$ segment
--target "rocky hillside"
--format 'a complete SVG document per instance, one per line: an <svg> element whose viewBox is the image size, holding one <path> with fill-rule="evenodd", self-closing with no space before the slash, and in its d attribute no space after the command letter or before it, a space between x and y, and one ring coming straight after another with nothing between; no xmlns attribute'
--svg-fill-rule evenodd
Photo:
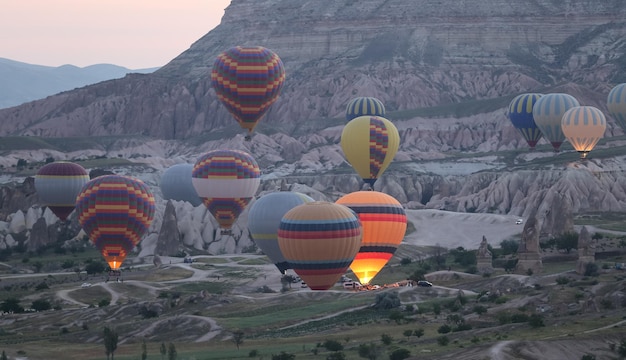
<svg viewBox="0 0 626 360"><path fill-rule="evenodd" d="M564 216L595 211L626 212L623 169L625 145L622 131L610 117L605 137L586 163L580 163L566 144L561 154L554 154L543 139L535 152L527 152L525 142L505 117L505 109L511 98L522 92L566 92L578 98L581 103L606 110L605 99L612 86L623 81L626 64L626 4L620 1L532 0L532 5L506 0L465 1L455 0L430 1L416 6L414 1L400 0L341 1L233 0L219 25L168 64L152 74L136 74L63 93L0 112L0 136L27 135L48 144L35 148L4 146L0 166L10 170L19 159L40 163L48 157L75 161L97 158L124 159L143 163L145 167L119 170L142 178L158 193L159 174L167 167L178 162L194 162L201 153L214 148L244 149L254 155L263 170L262 192L283 188L305 192L317 199L334 200L345 193L360 189L360 181L346 162L339 145L346 103L355 96L374 96L382 100L401 137L400 152L375 189L391 194L408 208L530 216L536 213L544 234L563 232ZM244 142L241 130L216 98L208 75L217 54L233 45L263 45L279 53L286 67L287 78L283 93L260 124L252 141ZM203 208L189 209L183 203L167 207L162 200L145 249L177 248L158 239L161 231L178 238L183 245L216 253L242 251L252 245L243 229L240 239L216 239L210 217ZM14 219L17 206L2 203L3 228L30 229ZM19 207L26 224L47 214L31 210L32 199ZM245 230L245 212L238 226Z"/></svg>

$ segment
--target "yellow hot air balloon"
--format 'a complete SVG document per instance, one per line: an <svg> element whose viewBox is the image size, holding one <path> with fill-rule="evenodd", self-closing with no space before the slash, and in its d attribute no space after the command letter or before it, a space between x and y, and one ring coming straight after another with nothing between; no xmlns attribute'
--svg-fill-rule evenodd
<svg viewBox="0 0 626 360"><path fill-rule="evenodd" d="M373 188L375 182L389 166L398 150L400 140L398 131L391 121L382 117L376 116L360 116L349 121L345 126L342 132L341 139L341 146L347 160L363 180Z"/></svg>
<svg viewBox="0 0 626 360"><path fill-rule="evenodd" d="M606 129L606 120L604 114L597 108L590 106L579 106L570 109L564 113L561 124L563 133L567 139L572 145L576 151L580 153L581 159L585 159L587 155L596 145L600 138L602 138Z"/></svg>
<svg viewBox="0 0 626 360"><path fill-rule="evenodd" d="M345 205L357 213L361 222L363 235L360 249L352 263L350 268L362 284L368 284L388 262L405 236L407 224L407 218L403 206L393 197L384 193L375 191L357 191L346 195L337 200L336 203Z"/></svg>

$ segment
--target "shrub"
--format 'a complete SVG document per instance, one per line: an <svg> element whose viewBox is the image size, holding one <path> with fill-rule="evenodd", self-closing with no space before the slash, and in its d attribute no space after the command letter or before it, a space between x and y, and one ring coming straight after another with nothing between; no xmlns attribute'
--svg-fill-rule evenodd
<svg viewBox="0 0 626 360"><path fill-rule="evenodd" d="M543 316L542 316L538 314L532 314L529 318L529 320L528 321L530 326L534 328L543 327L545 326L543 319Z"/></svg>
<svg viewBox="0 0 626 360"><path fill-rule="evenodd" d="M411 356L409 350L402 348L401 349L397 349L392 352L389 356L389 359L392 360L402 360L407 358Z"/></svg>
<svg viewBox="0 0 626 360"><path fill-rule="evenodd" d="M381 337L381 341L382 341L384 345L389 345L391 344L393 339L390 335L386 334L382 334Z"/></svg>
<svg viewBox="0 0 626 360"><path fill-rule="evenodd" d="M567 284L570 280L569 278L562 276L560 276L556 278L556 283L559 285L563 285Z"/></svg>
<svg viewBox="0 0 626 360"><path fill-rule="evenodd" d="M437 343L441 346L445 346L449 344L449 338L446 336L442 336L438 338L437 339Z"/></svg>
<svg viewBox="0 0 626 360"><path fill-rule="evenodd" d="M441 334L446 334L450 332L451 331L451 327L449 325L445 324L441 326L440 326L437 331Z"/></svg>
<svg viewBox="0 0 626 360"><path fill-rule="evenodd" d="M326 340L323 345L323 347L330 351L339 351L343 350L344 347L343 346L340 342L333 340Z"/></svg>

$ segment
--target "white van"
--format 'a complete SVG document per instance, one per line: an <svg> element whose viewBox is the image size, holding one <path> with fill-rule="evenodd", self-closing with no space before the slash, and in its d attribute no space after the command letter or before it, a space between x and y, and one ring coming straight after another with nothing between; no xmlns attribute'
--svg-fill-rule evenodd
<svg viewBox="0 0 626 360"><path fill-rule="evenodd" d="M343 283L343 287L346 289L359 289L361 288L361 284L358 282L352 281L348 281L350 282L345 282Z"/></svg>

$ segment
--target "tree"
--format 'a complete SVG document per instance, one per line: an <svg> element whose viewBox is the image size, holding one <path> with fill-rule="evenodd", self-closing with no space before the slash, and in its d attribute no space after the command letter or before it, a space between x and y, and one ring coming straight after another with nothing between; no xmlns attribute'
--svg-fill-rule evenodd
<svg viewBox="0 0 626 360"><path fill-rule="evenodd" d="M556 239L556 247L560 250L565 250L569 254L571 250L578 247L578 233L574 232L566 232Z"/></svg>
<svg viewBox="0 0 626 360"><path fill-rule="evenodd" d="M23 307L19 305L19 300L15 298L7 298L1 303L0 304L0 310L3 312L12 313L10 312L16 313L20 313L24 312L24 308Z"/></svg>
<svg viewBox="0 0 626 360"><path fill-rule="evenodd" d="M384 292L382 293L378 293L376 296L374 305L372 307L377 310L387 310L395 308L400 306L401 302L397 292Z"/></svg>
<svg viewBox="0 0 626 360"><path fill-rule="evenodd" d="M358 352L358 353L361 358L365 358L369 360L377 360L378 358L381 354L381 348L374 343L369 343L371 344L363 344L359 345Z"/></svg>
<svg viewBox="0 0 626 360"><path fill-rule="evenodd" d="M8 358L4 350L3 350L1 355L0 356L0 360L8 360Z"/></svg>
<svg viewBox="0 0 626 360"><path fill-rule="evenodd" d="M111 358L111 360L114 360L114 353L117 348L118 340L118 335L115 330L108 327L104 327L103 334L104 340L105 352L107 356L107 359Z"/></svg>
<svg viewBox="0 0 626 360"><path fill-rule="evenodd" d="M326 340L323 345L323 347L330 351L340 351L344 349L343 345L339 342L335 340Z"/></svg>
<svg viewBox="0 0 626 360"><path fill-rule="evenodd" d="M329 354L326 358L326 360L346 360L345 355L343 352L339 351Z"/></svg>
<svg viewBox="0 0 626 360"><path fill-rule="evenodd" d="M17 164L18 165L16 165L18 169L22 169L26 167L27 165L27 161L23 159L18 159Z"/></svg>
<svg viewBox="0 0 626 360"><path fill-rule="evenodd" d="M165 344L165 343L162 342L160 346L160 353L162 357L163 360L164 358L167 353L167 348Z"/></svg>
<svg viewBox="0 0 626 360"><path fill-rule="evenodd" d="M281 351L281 353L277 355L272 354L272 360L293 360L295 359L295 355L294 354L290 354L283 351Z"/></svg>
<svg viewBox="0 0 626 360"><path fill-rule="evenodd" d="M408 329L403 331L403 335L407 337L407 340L409 340L409 339L413 334L413 330Z"/></svg>
<svg viewBox="0 0 626 360"><path fill-rule="evenodd" d="M406 349L402 348L398 349L397 349L392 352L389 357L390 360L402 360L407 358L410 357L410 351Z"/></svg>
<svg viewBox="0 0 626 360"><path fill-rule="evenodd" d="M533 328L543 327L545 326L542 315L537 314L531 314L528 321L530 326Z"/></svg>
<svg viewBox="0 0 626 360"><path fill-rule="evenodd" d="M381 341L382 341L384 345L389 345L391 344L393 339L390 335L386 334L382 334L381 337Z"/></svg>
<svg viewBox="0 0 626 360"><path fill-rule="evenodd" d="M146 360L148 355L147 354L147 345L145 339L143 339L142 342L142 351L141 360Z"/></svg>
<svg viewBox="0 0 626 360"><path fill-rule="evenodd" d="M419 329L414 330L413 335L419 338L423 336L424 334L424 329L421 328Z"/></svg>
<svg viewBox="0 0 626 360"><path fill-rule="evenodd" d="M103 262L99 261L90 261L85 267L85 271L90 275L99 274L105 271L105 266Z"/></svg>
<svg viewBox="0 0 626 360"><path fill-rule="evenodd" d="M502 255L506 255L513 254L517 253L517 252L519 245L518 241L514 240L504 240L500 242L500 246L502 251Z"/></svg>
<svg viewBox="0 0 626 360"><path fill-rule="evenodd" d="M177 358L177 352L176 348L174 344L170 342L168 346L168 350L167 355L168 353L168 360L176 360Z"/></svg>
<svg viewBox="0 0 626 360"><path fill-rule="evenodd" d="M622 340L618 349L618 353L622 358L626 358L626 340Z"/></svg>
<svg viewBox="0 0 626 360"><path fill-rule="evenodd" d="M232 340L235 344L238 350L239 350L240 345L243 344L244 335L245 335L243 331L241 330L237 330L233 332L233 335Z"/></svg>
<svg viewBox="0 0 626 360"><path fill-rule="evenodd" d="M31 308L37 311L43 311L51 309L52 307L49 301L43 299L40 299L33 301L31 305Z"/></svg>

